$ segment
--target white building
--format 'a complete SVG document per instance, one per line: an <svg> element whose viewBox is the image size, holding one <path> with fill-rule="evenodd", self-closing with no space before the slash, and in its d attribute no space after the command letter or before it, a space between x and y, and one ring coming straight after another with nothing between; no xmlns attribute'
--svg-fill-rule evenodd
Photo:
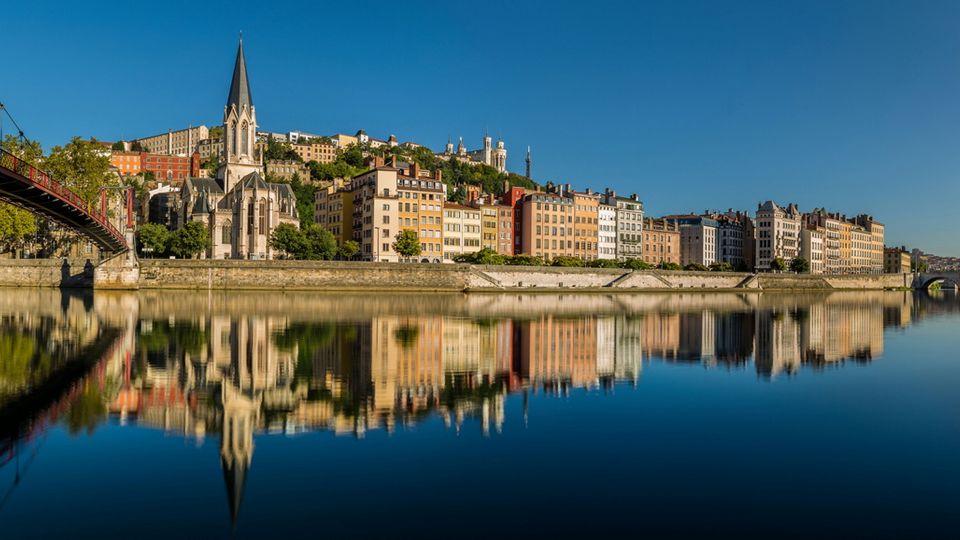
<svg viewBox="0 0 960 540"><path fill-rule="evenodd" d="M811 227L804 227L801 232L801 245L800 256L806 259L809 263L809 273L814 274L822 274L825 272L826 254L826 229Z"/></svg>
<svg viewBox="0 0 960 540"><path fill-rule="evenodd" d="M674 221L679 225L680 233L680 264L684 266L690 264L696 264L708 266L716 262L718 249L717 242L718 221L710 218L694 215L674 215L663 218Z"/></svg>
<svg viewBox="0 0 960 540"><path fill-rule="evenodd" d="M444 262L454 262L454 258L459 254L478 252L481 248L481 226L482 222L480 209L449 202L445 202L443 206L443 256Z"/></svg>
<svg viewBox="0 0 960 540"><path fill-rule="evenodd" d="M772 260L779 258L789 265L790 261L800 255L800 236L802 225L802 216L797 206L792 203L786 207L781 207L772 201L768 201L758 205L756 220L756 271L769 271Z"/></svg>
<svg viewBox="0 0 960 540"><path fill-rule="evenodd" d="M616 206L600 203L598 209L598 259L616 259L617 253L617 210Z"/></svg>

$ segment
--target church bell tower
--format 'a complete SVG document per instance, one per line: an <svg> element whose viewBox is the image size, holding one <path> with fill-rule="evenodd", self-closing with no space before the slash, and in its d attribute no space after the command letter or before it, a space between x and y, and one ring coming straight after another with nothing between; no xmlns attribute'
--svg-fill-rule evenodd
<svg viewBox="0 0 960 540"><path fill-rule="evenodd" d="M217 172L217 179L226 193L241 179L252 172L262 172L256 153L256 116L249 85L241 35L228 97L224 112L224 121L223 138L224 148L220 167Z"/></svg>

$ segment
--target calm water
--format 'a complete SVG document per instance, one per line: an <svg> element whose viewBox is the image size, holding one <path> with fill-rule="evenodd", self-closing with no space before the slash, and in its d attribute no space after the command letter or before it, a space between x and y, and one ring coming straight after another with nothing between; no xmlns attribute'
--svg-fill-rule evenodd
<svg viewBox="0 0 960 540"><path fill-rule="evenodd" d="M151 293L83 294L7 289L0 292L0 525L3 537L260 537L284 535L419 538L595 535L628 532L633 536L724 535L783 537L957 538L960 534L960 305L956 296L905 293L562 295L376 295Z"/></svg>

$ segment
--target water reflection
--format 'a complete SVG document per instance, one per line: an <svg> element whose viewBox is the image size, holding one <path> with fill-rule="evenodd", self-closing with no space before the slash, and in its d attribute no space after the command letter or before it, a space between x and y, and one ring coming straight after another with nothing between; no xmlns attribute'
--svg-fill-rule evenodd
<svg viewBox="0 0 960 540"><path fill-rule="evenodd" d="M611 391L617 381L637 388L645 366L657 362L754 371L761 380L792 376L805 368L817 370L851 361L865 364L883 356L885 328L904 328L927 315L960 311L956 297L873 292L798 295L744 294L389 296L379 298L297 294L282 295L182 293L62 295L56 291L19 291L0 300L0 396L4 401L4 450L10 462L45 427L61 420L72 434L92 431L109 413L121 424L154 428L203 442L210 434L218 439L231 516L236 521L255 447L253 435L263 432L289 434L323 430L362 438L369 430L397 431L437 416L452 430L475 429L487 436L503 431L507 394L522 393L523 416L528 418L529 394L569 394L572 389ZM68 366L87 366L70 378L63 376Z"/></svg>

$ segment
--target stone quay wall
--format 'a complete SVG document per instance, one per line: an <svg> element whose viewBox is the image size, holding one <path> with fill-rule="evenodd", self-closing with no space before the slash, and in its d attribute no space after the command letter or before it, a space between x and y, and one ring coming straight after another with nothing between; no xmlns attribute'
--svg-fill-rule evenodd
<svg viewBox="0 0 960 540"><path fill-rule="evenodd" d="M297 261L191 260L143 259L137 262L117 256L95 267L86 260L0 260L0 286L67 287L92 287L100 289L278 290L357 291L471 291L475 292L530 291L592 291L615 292L645 291L800 290L821 290L840 289L873 290L909 287L913 282L913 275L906 274L820 276L816 275L731 273L552 267L485 266L431 264Z"/></svg>

